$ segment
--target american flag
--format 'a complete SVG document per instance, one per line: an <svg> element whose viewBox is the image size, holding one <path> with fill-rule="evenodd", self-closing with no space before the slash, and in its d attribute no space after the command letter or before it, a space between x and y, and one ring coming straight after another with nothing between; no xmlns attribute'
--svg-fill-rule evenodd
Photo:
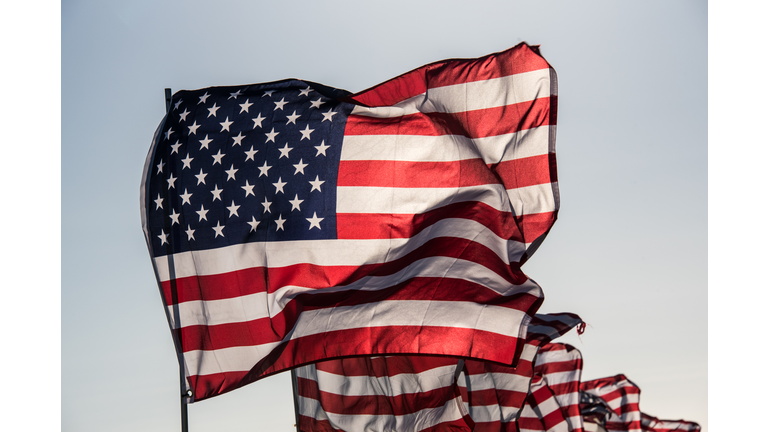
<svg viewBox="0 0 768 432"><path fill-rule="evenodd" d="M548 387L553 391L556 400L563 412L570 431L579 432L583 431L583 423L579 408L580 397L579 392L579 387L583 365L582 355L579 350L568 344L552 343L542 347L539 351L535 361L534 372L546 379Z"/></svg>
<svg viewBox="0 0 768 432"><path fill-rule="evenodd" d="M524 406L517 421L518 426L517 431L522 432L537 432L541 431L554 432L570 432L569 426L564 416L563 411L558 403L554 393L547 383L546 379L539 375L535 375L531 381L531 387Z"/></svg>
<svg viewBox="0 0 768 432"><path fill-rule="evenodd" d="M457 370L458 359L449 357L412 356L362 357L329 360L297 368L299 424L303 432L329 431L390 430L421 430L425 428L467 428L476 432L515 431L515 422L528 394L533 371L533 361L539 346L546 344L575 327L582 329L578 315L563 313L535 316L528 328L527 340L517 368L466 359L463 368Z"/></svg>
<svg viewBox="0 0 768 432"><path fill-rule="evenodd" d="M643 432L668 432L675 431L698 432L702 429L699 424L694 422L683 420L662 420L644 413L641 413L641 424Z"/></svg>
<svg viewBox="0 0 768 432"><path fill-rule="evenodd" d="M402 354L450 355L513 364L522 350L526 326L544 298L540 287L520 270L554 224L559 204L554 149L557 84L554 71L533 46L523 45L477 59L444 61L424 66L358 94L298 80L177 92L154 137L145 165L141 190L142 224L176 346L180 353L193 401L221 394L269 375L318 360L355 355Z"/></svg>
<svg viewBox="0 0 768 432"><path fill-rule="evenodd" d="M639 406L640 396L640 388L622 374L616 376L581 382L580 391L602 399L612 412L605 416L605 429L609 431L636 432L642 432L641 425L641 414Z"/></svg>

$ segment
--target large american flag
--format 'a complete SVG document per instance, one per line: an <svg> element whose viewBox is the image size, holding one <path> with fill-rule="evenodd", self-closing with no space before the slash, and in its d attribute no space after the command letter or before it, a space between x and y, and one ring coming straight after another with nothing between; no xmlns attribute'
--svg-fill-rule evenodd
<svg viewBox="0 0 768 432"><path fill-rule="evenodd" d="M194 401L221 394L282 370L324 359L351 355L416 354L450 355L513 364L522 349L526 326L544 298L540 287L520 270L554 224L559 206L554 150L557 84L554 71L533 46L523 45L477 59L444 61L427 65L357 94L298 80L176 92L168 112L157 130L146 161L141 189L142 223L169 322Z"/></svg>
<svg viewBox="0 0 768 432"><path fill-rule="evenodd" d="M612 410L604 418L605 422L604 426L607 431L635 432L642 432L640 405L640 388L621 373L615 376L582 382L580 386L580 391L601 399Z"/></svg>
<svg viewBox="0 0 768 432"><path fill-rule="evenodd" d="M457 369L458 359L449 357L415 356L358 357L328 360L297 368L299 426L302 432L381 430L471 430L478 432L517 431L515 421L529 393L533 371L533 364L538 348L578 326L581 332L581 319L576 314L562 313L558 314L537 314L528 328L527 340L517 368L467 359L462 368Z"/></svg>

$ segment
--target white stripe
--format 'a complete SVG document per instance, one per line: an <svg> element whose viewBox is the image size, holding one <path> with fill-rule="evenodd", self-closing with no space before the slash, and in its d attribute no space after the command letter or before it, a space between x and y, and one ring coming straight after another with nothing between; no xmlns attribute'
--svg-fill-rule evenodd
<svg viewBox="0 0 768 432"><path fill-rule="evenodd" d="M447 281L453 279L467 280L494 290L500 295L508 296L525 292L537 297L542 297L541 287L529 279L520 285L512 285L505 279L473 262L444 257L433 257L419 260L398 272L387 276L366 277L346 286L318 289L290 286L282 287L273 293L259 293L222 300L194 301L183 302L178 304L181 326L204 325L215 325L250 321L258 319L274 317L282 311L287 304L300 294L323 294L347 291L365 291L372 292L390 287L415 277L435 277ZM167 307L173 317L173 304ZM173 328L179 328L174 321Z"/></svg>
<svg viewBox="0 0 768 432"><path fill-rule="evenodd" d="M558 187L556 182L511 189L507 191L515 216L543 213L556 211L558 207L553 193L553 189Z"/></svg>
<svg viewBox="0 0 768 432"><path fill-rule="evenodd" d="M578 383L580 374L578 374L574 371L567 371L565 372L555 372L543 374L547 381L550 385L556 385L574 382ZM576 394L578 400L578 393L573 393ZM538 362L535 363L538 365Z"/></svg>
<svg viewBox="0 0 768 432"><path fill-rule="evenodd" d="M500 421L506 423L514 421L517 417L520 407L501 406L497 404L493 405L481 406L477 405L471 406L467 403L463 404L468 410L473 421L477 423L486 423Z"/></svg>
<svg viewBox="0 0 768 432"><path fill-rule="evenodd" d="M413 161L428 161L445 162L481 158L488 164L494 164L505 161L549 154L549 125L491 137L473 138L457 135L423 136L409 135L348 135L344 137L341 155L341 161L372 160Z"/></svg>
<svg viewBox="0 0 768 432"><path fill-rule="evenodd" d="M504 211L512 211L509 201L508 195L501 184L489 184L480 186L440 188L401 188L379 187L337 187L337 213L348 213L419 214L457 202L482 202L497 210Z"/></svg>
<svg viewBox="0 0 768 432"><path fill-rule="evenodd" d="M307 366L299 369L314 369L315 377L309 370L305 370L300 373L297 368L297 375L317 382L319 390L329 393L346 396L387 396L391 397L426 392L451 386L453 382L453 376L456 366L449 365L414 374L400 374L384 377L362 376L343 376L318 370L312 366Z"/></svg>
<svg viewBox="0 0 768 432"><path fill-rule="evenodd" d="M471 391L475 391L493 389L514 391L527 394L529 389L530 377L509 373L487 372L482 374L473 374L469 375L470 379L470 387ZM466 378L462 378L459 382L459 387L466 387Z"/></svg>
<svg viewBox="0 0 768 432"><path fill-rule="evenodd" d="M427 113L434 112L452 113L491 108L529 101L550 96L550 75L549 68L479 81L451 85L428 89L427 92L412 97L391 107L368 108L356 105L351 114L378 117L393 117L421 112Z"/></svg>
<svg viewBox="0 0 768 432"><path fill-rule="evenodd" d="M519 261L525 246L518 242L505 240L497 236L482 224L468 219L443 219L409 239L322 240L261 243L245 243L214 249L178 253L173 256L176 278L221 274L250 268L263 267L269 262L270 267L276 268L305 263L321 266L358 266L392 261L406 255L433 238L442 237L462 238L479 242L495 252L498 257L507 264ZM167 255L155 258L161 282L169 280L168 261Z"/></svg>
<svg viewBox="0 0 768 432"><path fill-rule="evenodd" d="M190 351L184 353L184 359L189 376L196 375L204 375L222 372L237 372L248 371L259 361L271 352L281 342L275 342L258 345L227 348L216 350L207 351L199 350Z"/></svg>

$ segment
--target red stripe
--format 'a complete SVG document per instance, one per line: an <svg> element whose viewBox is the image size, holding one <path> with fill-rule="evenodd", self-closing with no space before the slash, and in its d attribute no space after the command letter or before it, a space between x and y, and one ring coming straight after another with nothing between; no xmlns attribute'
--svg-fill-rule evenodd
<svg viewBox="0 0 768 432"><path fill-rule="evenodd" d="M622 374L618 374L618 375L587 381L581 383L581 389L585 391L607 386L614 385L623 380L629 380Z"/></svg>
<svg viewBox="0 0 768 432"><path fill-rule="evenodd" d="M248 372L222 373L207 375L195 375L188 377L197 401L221 394L290 368L327 359L351 356L372 356L384 354L380 349L387 349L386 354L428 354L476 358L498 363L511 364L518 343L516 338L475 329L411 326L390 326L343 330L312 335L288 341L275 349Z"/></svg>
<svg viewBox="0 0 768 432"><path fill-rule="evenodd" d="M571 372L581 370L583 366L583 359L575 359L571 360L558 362L550 362L542 364L536 364L535 371L543 375L554 373L565 372Z"/></svg>
<svg viewBox="0 0 768 432"><path fill-rule="evenodd" d="M425 113L420 112L396 117L383 118L358 115L350 115L346 122L345 135L407 135L428 136L457 135L472 138L482 138L512 133L537 127L556 124L550 120L551 99L557 99L556 95L504 106L454 113L443 113L439 112Z"/></svg>
<svg viewBox="0 0 768 432"><path fill-rule="evenodd" d="M537 238L545 234L555 222L556 213L552 212L515 216L511 213L499 211L481 202L462 202L447 205L422 214L403 214L341 213L337 214L337 230L339 239L367 239L410 238L416 235L426 228L444 219L455 218L473 220L483 225L500 237L523 243L531 243Z"/></svg>
<svg viewBox="0 0 768 432"><path fill-rule="evenodd" d="M441 61L418 68L376 86L353 95L349 98L368 106L390 106L417 95L425 92L429 88L435 88L449 85L486 80L537 70L549 68L549 64L541 56L528 46L524 44L520 44L510 49L499 53L490 54L476 59L458 59Z"/></svg>
<svg viewBox="0 0 768 432"><path fill-rule="evenodd" d="M248 346L281 341L284 335L295 325L300 313L320 309L330 309L341 306L352 306L385 300L452 301L491 305L524 311L532 308L538 299L534 296L527 294L521 294L510 296L501 296L481 285L459 279L454 280L441 278L415 278L376 292L365 291L343 292L316 294L301 294L286 304L283 310L272 317L243 322L214 325L191 325L175 330L181 339L184 352L199 350L211 350L242 346ZM439 289L446 284L450 284L451 289Z"/></svg>
<svg viewBox="0 0 768 432"><path fill-rule="evenodd" d="M558 180L550 177L549 162L549 154L536 156L501 162L497 164L488 165L481 158L444 162L386 161L371 161L365 160L341 161L339 165L338 186L359 186L406 188L444 188L467 187L490 184L504 184L505 190L548 183Z"/></svg>
<svg viewBox="0 0 768 432"><path fill-rule="evenodd" d="M301 264L267 270L267 278L249 279L254 273L251 268L217 275L184 277L175 281L176 293L179 303L196 300L214 300L264 292L269 282L269 291L273 292L281 287L291 285L315 288L325 288L329 286L345 286L365 276L386 276L394 274L422 259L430 257L447 257L471 261L479 264L496 273L513 285L520 285L528 280L516 265L508 265L486 246L470 240L451 237L438 237L429 240L411 252L402 257L387 263L362 266L355 268L348 266L320 266L309 264ZM171 281L162 283L167 304L172 304L173 296ZM202 284L217 286L213 292L199 289Z"/></svg>
<svg viewBox="0 0 768 432"><path fill-rule="evenodd" d="M399 374L418 374L441 367L456 366L458 359L448 357L426 356L383 356L374 358L368 357L361 357L338 359L320 362L315 364L316 370L341 376L356 376L387 377Z"/></svg>

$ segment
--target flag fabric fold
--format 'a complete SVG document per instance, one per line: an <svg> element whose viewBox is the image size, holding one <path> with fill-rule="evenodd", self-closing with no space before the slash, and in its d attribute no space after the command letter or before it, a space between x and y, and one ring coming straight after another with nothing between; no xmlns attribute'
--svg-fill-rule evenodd
<svg viewBox="0 0 768 432"><path fill-rule="evenodd" d="M517 421L517 431L522 432L544 431L551 432L570 432L569 426L564 416L563 411L558 402L553 391L548 385L547 380L540 375L535 375L531 381L531 387L522 410Z"/></svg>
<svg viewBox="0 0 768 432"><path fill-rule="evenodd" d="M447 60L424 66L358 94L298 80L177 92L154 137L145 165L140 195L142 226L160 288L161 296L193 402L221 394L283 370L329 358L399 354L446 355L514 365L523 350L526 326L543 300L542 289L519 269L541 243L557 217L559 198L555 158L557 83L555 73L534 47L522 44L508 50L476 59Z"/></svg>
<svg viewBox="0 0 768 432"><path fill-rule="evenodd" d="M661 420L657 418L641 412L641 424L643 432L667 432L676 431L697 432L701 431L701 427L698 423L684 420Z"/></svg>
<svg viewBox="0 0 768 432"><path fill-rule="evenodd" d="M360 357L328 360L297 368L299 429L304 432L374 430L422 430L417 427L463 428L468 427L475 432L496 431L515 431L515 422L528 394L534 367L533 363L539 348L583 323L577 315L566 313L554 314L536 314L528 328L526 342L517 368L467 359L457 376L458 359L449 357L412 356ZM407 423L417 428L393 428ZM544 410L549 406L542 400Z"/></svg>
<svg viewBox="0 0 768 432"><path fill-rule="evenodd" d="M536 358L534 370L535 374L542 376L546 381L563 413L569 430L575 432L583 432L583 424L579 406L580 397L579 392L583 363L581 352L570 344L556 343L550 343L541 348Z"/></svg>
<svg viewBox="0 0 768 432"><path fill-rule="evenodd" d="M619 374L615 376L582 382L580 386L580 391L601 399L611 411L604 418L604 426L607 431L635 432L642 432L641 413L639 408L640 396L640 388L623 375Z"/></svg>

